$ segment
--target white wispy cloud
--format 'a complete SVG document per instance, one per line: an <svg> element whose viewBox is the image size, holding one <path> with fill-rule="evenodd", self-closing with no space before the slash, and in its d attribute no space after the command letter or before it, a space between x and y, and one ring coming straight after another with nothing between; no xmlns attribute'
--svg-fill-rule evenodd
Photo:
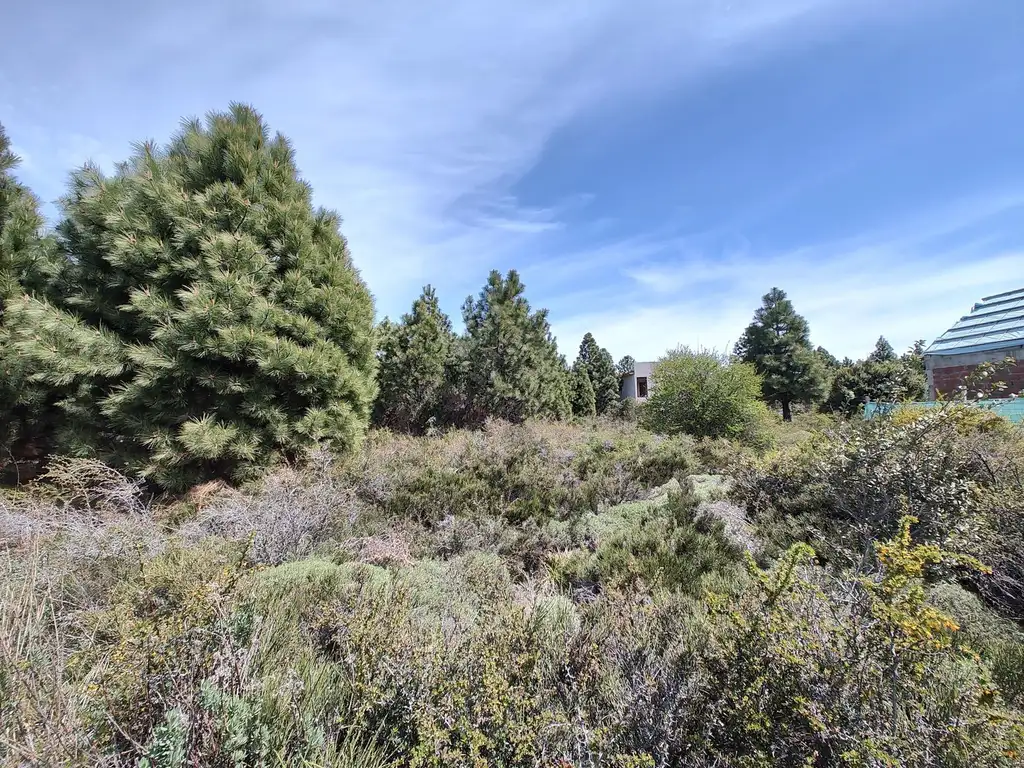
<svg viewBox="0 0 1024 768"><path fill-rule="evenodd" d="M882 334L899 350L919 339L933 340L983 296L1005 290L1024 272L1024 250L1000 250L988 237L974 232L998 216L1024 214L1024 191L959 201L896 227L841 241L810 244L794 251L778 253L751 251L736 259L716 253L696 253L674 261L661 258L655 262L621 263L619 273L622 279L600 297L587 295L585 304L597 308L555 318L555 329L561 339L573 340L590 331L617 356L630 354L639 359L654 359L678 344L730 349L751 319L763 293L773 286L783 287L812 327L812 340L840 356L863 357Z"/></svg>
<svg viewBox="0 0 1024 768"><path fill-rule="evenodd" d="M296 142L300 162L320 201L341 211L356 259L386 310L407 302L426 279L462 289L457 270L472 272L468 285L482 282L481 268L500 264L526 251L528 242L560 228L559 220L522 206L508 196L509 185L531 167L555 132L588 112L690 82L728 62L747 60L777 45L793 46L868 15L884 12L885 4L866 0L647 0L450 1L384 0L374 3L303 0L289 4L227 2L213 8L188 0L173 7L142 3L127 10L73 9L55 19L41 7L19 7L10 38L62 53L62 65L40 73L37 85L11 83L12 112L32 154L50 161L34 170L51 198L66 170L58 166L92 157L104 165L129 153L128 142L148 136L165 137L179 116L224 106L231 99L251 100ZM13 71L17 44L0 56L0 70ZM119 41L117 45L92 45L96 38Z"/></svg>
<svg viewBox="0 0 1024 768"><path fill-rule="evenodd" d="M404 311L424 282L434 282L451 308L482 283L489 268L521 267L535 304L547 305L566 353L588 329L616 353L651 358L678 341L723 346L739 333L764 290L776 283L786 287L812 320L818 342L851 355L883 331L898 345L924 332L906 322L907 310L886 310L902 288L935 307L938 298L960 304L983 287L969 274L940 270L934 286L906 269L896 277L887 263L904 247L889 235L869 242L809 246L805 253L763 254L735 232L732 248L709 251L699 238L669 229L605 237L600 219L584 221L592 190L580 189L550 208L531 207L509 192L562 129L701 83L725 68L823 39L852 26L917 11L926 4L855 0L480 0L345 2L322 0L203 3L186 0L175 5L140 3L124 8L71 7L55 18L40 4L18 6L0 61L0 107L16 141L34 161L24 174L45 198L56 197L68 169L90 157L107 168L130 152L130 142L152 136L164 140L181 117L223 107L231 100L250 101L294 141L303 174L312 182L317 202L339 210L358 265L375 293L381 315ZM35 81L2 77L39 48L62 54L41 62ZM995 266L1017 265L1018 255L987 256ZM956 280L961 293L945 295L944 280Z"/></svg>

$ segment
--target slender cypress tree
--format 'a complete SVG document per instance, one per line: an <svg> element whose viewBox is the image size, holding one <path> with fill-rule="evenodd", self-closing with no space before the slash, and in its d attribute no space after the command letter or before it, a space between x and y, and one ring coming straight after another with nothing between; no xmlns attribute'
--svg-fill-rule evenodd
<svg viewBox="0 0 1024 768"><path fill-rule="evenodd" d="M29 299L18 307L19 350L39 366L51 383L73 388L66 405L68 427L63 436L66 451L96 456L140 474L167 488L178 489L215 476L244 481L280 457L298 458L318 442L348 450L362 438L374 397L373 300L354 267L336 213L312 207L310 186L299 178L289 142L281 135L272 136L259 114L245 105L233 105L228 113L210 114L205 123L191 120L164 150L146 142L110 178L89 165L74 175L64 203L59 241L71 264L65 282L75 290L53 304Z"/></svg>
<svg viewBox="0 0 1024 768"><path fill-rule="evenodd" d="M781 404L783 419L788 421L792 420L791 403L813 403L824 395L825 379L821 361L811 346L807 321L797 313L784 291L774 288L762 298L763 305L755 311L753 322L747 328L735 347L735 353L743 362L752 363L763 380L763 391L766 402Z"/></svg>
<svg viewBox="0 0 1024 768"><path fill-rule="evenodd" d="M620 395L620 379L613 359L608 351L598 345L593 335L588 332L581 341L577 360L583 366L591 380L592 385L595 392L597 413L603 415L611 408L618 403Z"/></svg>
<svg viewBox="0 0 1024 768"><path fill-rule="evenodd" d="M440 416L441 399L454 336L449 318L441 310L434 289L428 285L399 324L389 324L379 340L378 357L379 362L378 377L379 391L374 414L376 424L398 430L420 432Z"/></svg>
<svg viewBox="0 0 1024 768"><path fill-rule="evenodd" d="M585 368L577 361L572 367L570 373L570 396L573 415L579 417L592 417L596 415L596 396L589 376Z"/></svg>

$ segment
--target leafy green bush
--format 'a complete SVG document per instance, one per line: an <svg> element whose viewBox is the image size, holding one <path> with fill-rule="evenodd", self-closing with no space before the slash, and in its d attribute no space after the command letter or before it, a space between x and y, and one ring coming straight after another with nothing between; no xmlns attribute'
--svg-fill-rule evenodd
<svg viewBox="0 0 1024 768"><path fill-rule="evenodd" d="M848 422L793 450L749 462L737 475L736 491L760 520L775 514L791 518L815 539L816 547L829 558L840 557L853 563L871 540L894 535L902 516L910 512L921 520L914 533L924 540L954 546L954 539L968 535L977 518L976 480L978 465L961 433L972 416L968 409L945 409L917 413L911 417Z"/></svg>
<svg viewBox="0 0 1024 768"><path fill-rule="evenodd" d="M839 423L836 428L790 450L746 462L737 471L734 492L759 524L761 536L781 550L794 541L810 541L827 560L850 565L861 560L873 540L892 535L907 511L921 519L914 533L921 541L941 544L950 550L972 554L993 568L990 574L969 574L968 579L987 602L1012 619L1024 618L1024 464L1024 442L1020 428L983 409L949 403L940 409L899 409L888 417Z"/></svg>
<svg viewBox="0 0 1024 768"><path fill-rule="evenodd" d="M829 411L851 415L857 413L868 400L887 403L897 403L921 399L925 394L927 383L924 373L908 359L895 358L885 360L869 359L841 367L834 373L829 392L822 408Z"/></svg>
<svg viewBox="0 0 1024 768"><path fill-rule="evenodd" d="M725 437L738 439L753 446L764 447L770 440L771 415L761 399L761 381L752 365L730 361L727 357L712 351L696 351L681 347L670 352L656 364L653 375L657 384L642 411L642 424L651 430L663 434L685 433L697 437Z"/></svg>

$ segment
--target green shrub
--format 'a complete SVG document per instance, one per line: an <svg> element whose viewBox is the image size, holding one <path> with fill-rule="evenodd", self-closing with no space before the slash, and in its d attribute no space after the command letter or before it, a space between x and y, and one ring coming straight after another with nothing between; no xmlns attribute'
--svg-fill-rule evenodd
<svg viewBox="0 0 1024 768"><path fill-rule="evenodd" d="M95 746L125 762L159 767L189 764L233 767L296 764L343 766L385 766L387 761L357 733L343 728L350 702L339 671L315 659L298 626L309 605L335 598L335 587L356 582L357 567L340 565L334 574L327 564L290 564L262 573L244 567L244 553L230 546L200 550L175 550L143 564L137 580L124 581L107 609L95 615L84 645L74 654L72 667L85 696L84 714Z"/></svg>
<svg viewBox="0 0 1024 768"><path fill-rule="evenodd" d="M1002 617L991 610L979 596L954 583L943 582L932 586L928 591L928 600L953 618L959 627L962 641L969 650L977 651L988 664L995 682L1006 700L1019 709L1024 708L1024 633L1019 624Z"/></svg>
<svg viewBox="0 0 1024 768"><path fill-rule="evenodd" d="M771 439L769 427L773 419L761 398L761 381L752 365L731 361L725 356L712 351L693 351L683 346L670 352L656 364L653 375L657 383L642 411L642 424L653 431L665 434L685 433L700 438L729 437L756 447L765 447Z"/></svg>
<svg viewBox="0 0 1024 768"><path fill-rule="evenodd" d="M977 492L980 465L970 440L965 439L964 429L972 430L964 420L973 418L967 409L956 408L921 412L906 417L841 423L835 431L824 433L790 451L780 452L760 461L751 461L737 473L735 491L760 521L789 518L799 537L809 537L824 556L846 562L856 561L872 540L894 535L901 518L909 512L921 520L914 533L923 540L963 550L979 521Z"/></svg>
<svg viewBox="0 0 1024 768"><path fill-rule="evenodd" d="M737 441L724 438L703 438L695 442L694 449L694 455L700 466L710 472L729 473L745 459L749 458L750 450Z"/></svg>
<svg viewBox="0 0 1024 768"><path fill-rule="evenodd" d="M846 564L859 561L872 540L892 535L907 510L921 520L914 533L923 541L939 543L952 550L971 553L993 568L991 574L971 574L969 580L986 601L1012 620L1024 619L1024 441L1021 429L983 409L951 404L935 409L899 409L889 417L844 422L793 449L739 465L734 492L759 524L761 536L781 550L794 541L809 541L828 560Z"/></svg>
<svg viewBox="0 0 1024 768"><path fill-rule="evenodd" d="M262 604L274 605L296 609L296 615L301 615L306 609L315 610L347 590L365 586L381 588L391 580L385 569L361 563L337 563L333 561L313 558L280 565L259 571L256 576L253 586Z"/></svg>
<svg viewBox="0 0 1024 768"><path fill-rule="evenodd" d="M633 398L624 398L613 404L608 410L607 415L612 418L618 420L628 423L637 423L640 419L640 414L642 410L642 406Z"/></svg>
<svg viewBox="0 0 1024 768"><path fill-rule="evenodd" d="M414 440L384 433L372 434L365 455L347 468L360 499L387 514L435 525L450 515L472 518L491 516L517 522L533 519L566 518L584 511L640 498L693 465L690 444L685 438L666 439L634 430L593 432L585 427L548 427L536 424L516 425L492 421L480 432L456 431L444 436Z"/></svg>
<svg viewBox="0 0 1024 768"><path fill-rule="evenodd" d="M925 766L1017 765L1024 735L1019 718L1004 707L982 664L955 644L956 623L925 601L923 583L928 570L951 557L936 546L912 544L907 519L893 540L877 544L877 570L838 577L805 566L813 551L804 545L795 546L771 572L752 569L755 584L738 609L728 605L727 621L717 623L709 663L710 696L705 711L709 726L702 730L704 754L725 764L797 766L812 765L874 765Z"/></svg>
<svg viewBox="0 0 1024 768"><path fill-rule="evenodd" d="M703 588L711 584L718 588L730 588L735 580L742 575L740 548L725 535L723 522L698 513L698 500L689 487L686 492L672 492L664 506L651 504L629 525L600 540L594 552L576 552L553 564L553 576L558 583L573 589L643 589L663 588L699 596Z"/></svg>
<svg viewBox="0 0 1024 768"><path fill-rule="evenodd" d="M867 359L841 367L834 372L830 388L822 408L829 411L849 415L857 414L868 400L886 403L897 403L922 399L927 389L927 382L922 366L921 370L906 357L885 360Z"/></svg>
<svg viewBox="0 0 1024 768"><path fill-rule="evenodd" d="M654 766L638 729L625 721L643 716L623 705L622 696L633 682L602 668L602 654L626 635L636 635L636 624L597 628L598 615L614 623L617 618L602 608L583 616L561 599L552 613L549 602L527 609L494 602L472 623L456 630L416 611L413 597L403 586L358 594L325 612L315 631L321 652L344 667L359 706L351 715L361 729L377 731L392 746L404 766L473 765L503 767L546 765L613 766ZM647 621L639 612L632 617L639 623ZM625 650L615 653L627 665Z"/></svg>
<svg viewBox="0 0 1024 768"><path fill-rule="evenodd" d="M268 509L251 520L272 520L290 510L318 519L338 507L346 519L313 549L288 547L288 557L254 557L251 528L162 531L122 481L95 468L52 489L49 500L26 492L0 499L0 531L28 530L8 539L0 575L0 761L18 764L271 766L432 766L624 768L727 766L1009 766L1021 763L1024 646L1019 625L994 613L978 562L940 548L941 513L913 532L901 518L888 540L866 528L863 557L843 559L845 528L820 505L828 498L880 498L839 484L860 476L828 434L758 461L737 478L737 494L764 493L750 508L792 524L791 538L818 536L836 547L816 563L805 546L787 550L764 570L742 555L757 548L741 509L718 498L729 482L711 474L648 487L691 466L689 438L660 439L620 423L489 425L485 430L414 439L376 432L365 454L332 472L288 473L286 482L231 494L233 509ZM947 486L970 480L974 525L946 538L968 551L1004 552L1011 565L1017 541L996 546L991 512L1015 507L1016 432L973 414L969 419L939 418L917 436L920 448L949 466L918 470L906 432L923 428L919 414L903 414L845 444L855 457L862 451L930 492L911 494L922 510L943 509ZM425 525L387 512L429 470L495 484L476 500L438 501L439 488L426 490L407 510L431 509ZM506 514L516 482L527 500L546 482L572 501L521 520ZM106 548L102 567L91 554L101 537L126 537ZM74 462L56 468L74 476Z"/></svg>
<svg viewBox="0 0 1024 768"><path fill-rule="evenodd" d="M685 436L670 438L638 434L634 438L613 441L592 439L574 457L573 470L580 483L580 493L587 507L595 511L604 505L614 505L642 497L647 490L663 485L673 478L683 476L693 465L692 442Z"/></svg>

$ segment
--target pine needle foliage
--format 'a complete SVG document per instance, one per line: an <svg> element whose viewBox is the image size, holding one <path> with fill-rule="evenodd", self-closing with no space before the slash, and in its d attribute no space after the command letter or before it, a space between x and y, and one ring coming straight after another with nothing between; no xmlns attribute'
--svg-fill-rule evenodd
<svg viewBox="0 0 1024 768"><path fill-rule="evenodd" d="M4 129L0 125L0 405L0 470L23 459L33 459L43 451L54 421L53 398L49 388L32 380L33 370L28 361L13 348L7 308L27 294L44 295L58 266L53 238L42 234L44 224L36 197L13 174L20 162Z"/></svg>
<svg viewBox="0 0 1024 768"><path fill-rule="evenodd" d="M533 311L524 295L525 287L514 269L505 276L494 270L477 298L468 297L463 307L466 335L462 358L466 365L465 376L469 405L466 423L480 422L490 416L517 422L533 417L567 418L571 412L569 399L567 366L557 350L555 339L551 333L546 310Z"/></svg>
<svg viewBox="0 0 1024 768"><path fill-rule="evenodd" d="M374 400L373 300L352 262L336 213L312 207L310 186L298 176L293 149L284 135L272 135L261 116L249 106L235 104L226 112L187 122L166 148L143 142L111 177L89 165L74 174L64 204L58 239L71 264L64 276L68 295L51 303L28 297L16 309L20 351L34 361L49 383L72 389L64 404L69 424L63 435L65 451L102 459L135 472L168 489L180 489L218 476L242 482L280 458L297 459L320 442L344 451L359 443Z"/></svg>
<svg viewBox="0 0 1024 768"><path fill-rule="evenodd" d="M583 338L580 345L577 361L585 370L590 379L595 393L597 414L602 415L618 404L620 397L620 378L613 359L608 351L598 345L593 335L588 332Z"/></svg>
<svg viewBox="0 0 1024 768"><path fill-rule="evenodd" d="M772 288L762 299L762 306L755 311L753 320L735 346L735 353L743 362L752 364L763 380L763 391L766 402L780 404L784 420L792 421L791 404L796 403L814 403L824 396L825 376L821 360L811 345L809 327L805 318L796 312L791 301L780 288Z"/></svg>
<svg viewBox="0 0 1024 768"><path fill-rule="evenodd" d="M455 336L449 318L441 309L434 289L429 284L397 325L385 320L378 333L379 393L374 412L374 423L399 431L420 432L439 420L448 364Z"/></svg>
<svg viewBox="0 0 1024 768"><path fill-rule="evenodd" d="M892 346L884 336L880 336L878 339L872 352L867 359L872 362L891 362L897 360L897 356Z"/></svg>
<svg viewBox="0 0 1024 768"><path fill-rule="evenodd" d="M571 368L569 381L570 391L570 397L573 415L581 418L592 417L597 415L595 391L585 367L577 360Z"/></svg>

